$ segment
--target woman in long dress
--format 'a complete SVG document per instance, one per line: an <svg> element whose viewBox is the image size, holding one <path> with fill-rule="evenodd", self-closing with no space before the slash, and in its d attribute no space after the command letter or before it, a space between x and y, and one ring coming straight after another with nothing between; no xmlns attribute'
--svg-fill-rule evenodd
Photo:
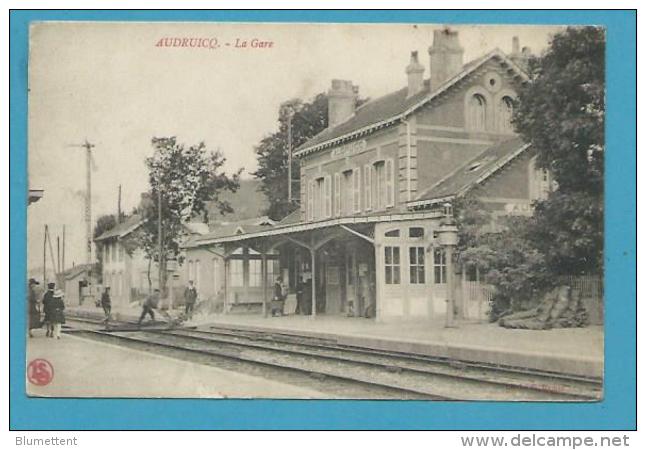
<svg viewBox="0 0 646 450"><path fill-rule="evenodd" d="M29 337L33 337L33 332L31 330L41 328L42 323L41 322L40 313L37 295L35 288L35 286L39 284L35 279L31 278L29 281L28 294L28 305L29 333Z"/></svg>
<svg viewBox="0 0 646 450"><path fill-rule="evenodd" d="M65 322L65 313L64 315L65 306L63 298L64 296L63 292L58 288L54 293L53 299L51 307L51 317L50 319L53 325L53 336L59 340L61 336L61 330L62 326Z"/></svg>

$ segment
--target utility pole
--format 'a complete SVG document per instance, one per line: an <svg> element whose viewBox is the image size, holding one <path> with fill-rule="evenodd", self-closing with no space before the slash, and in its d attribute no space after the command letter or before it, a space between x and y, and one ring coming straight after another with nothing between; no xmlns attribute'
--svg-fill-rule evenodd
<svg viewBox="0 0 646 450"><path fill-rule="evenodd" d="M294 114L294 110L290 110L288 117L288 202L291 206L292 200L292 179L293 181L292 174L292 119Z"/></svg>
<svg viewBox="0 0 646 450"><path fill-rule="evenodd" d="M158 278L158 287L160 291L160 295L163 295L162 290L163 283L162 282L163 269L162 260L163 251L162 226L162 200L161 191L158 190L158 255L158 271L159 269Z"/></svg>
<svg viewBox="0 0 646 450"><path fill-rule="evenodd" d="M48 244L50 255L53 270L54 270L56 276L57 270L56 263L54 259L54 254L50 235L48 227L46 229L46 237Z"/></svg>
<svg viewBox="0 0 646 450"><path fill-rule="evenodd" d="M48 226L49 225L45 224L44 229L43 250L43 287L46 288L47 284L47 279L46 260L46 248L47 242Z"/></svg>
<svg viewBox="0 0 646 450"><path fill-rule="evenodd" d="M121 223L121 217L122 213L121 206L121 196L122 188L121 183L118 188L118 208L117 219L117 223Z"/></svg>
<svg viewBox="0 0 646 450"><path fill-rule="evenodd" d="M61 269L60 248L60 238L61 237L57 236L57 272L60 273L61 273Z"/></svg>
<svg viewBox="0 0 646 450"><path fill-rule="evenodd" d="M65 271L65 236L66 234L65 225L63 225L62 240L62 270Z"/></svg>
<svg viewBox="0 0 646 450"><path fill-rule="evenodd" d="M86 185L85 208L86 239L86 263L91 264L92 260L92 229L91 193L91 171L92 157L91 152L95 145L90 143L87 138L83 144L70 145L70 147L84 148L86 152Z"/></svg>

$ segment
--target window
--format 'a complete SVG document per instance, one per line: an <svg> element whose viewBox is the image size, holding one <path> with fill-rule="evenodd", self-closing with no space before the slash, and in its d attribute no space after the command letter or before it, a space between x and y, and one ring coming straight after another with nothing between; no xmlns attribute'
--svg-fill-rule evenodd
<svg viewBox="0 0 646 450"><path fill-rule="evenodd" d="M409 237L412 238L423 238L425 233L424 228L420 227L410 227L409 230Z"/></svg>
<svg viewBox="0 0 646 450"><path fill-rule="evenodd" d="M410 284L425 284L425 263L424 261L425 251L424 247L409 247L409 252Z"/></svg>
<svg viewBox="0 0 646 450"><path fill-rule="evenodd" d="M360 174L361 172L360 168L354 168L353 171L353 212L357 213L361 211L361 178Z"/></svg>
<svg viewBox="0 0 646 450"><path fill-rule="evenodd" d="M386 178L385 161L380 161L374 164L375 180L375 205L377 209L384 209L386 204L386 197L385 193L386 185Z"/></svg>
<svg viewBox="0 0 646 450"><path fill-rule="evenodd" d="M249 287L262 287L262 260L256 259L250 259L249 262Z"/></svg>
<svg viewBox="0 0 646 450"><path fill-rule="evenodd" d="M386 284L400 284L400 248L395 246L384 246L385 252L385 278Z"/></svg>
<svg viewBox="0 0 646 450"><path fill-rule="evenodd" d="M334 176L334 216L341 216L342 195L341 188L341 175L337 172Z"/></svg>
<svg viewBox="0 0 646 450"><path fill-rule="evenodd" d="M366 211L370 211L372 207L372 186L371 181L372 167L369 165L365 165L364 168L364 208Z"/></svg>
<svg viewBox="0 0 646 450"><path fill-rule="evenodd" d="M330 174L324 178L324 217L329 218L332 216L332 180Z"/></svg>
<svg viewBox="0 0 646 450"><path fill-rule="evenodd" d="M110 259L110 246L111 245L108 244L104 245L104 262L105 264L109 263Z"/></svg>
<svg viewBox="0 0 646 450"><path fill-rule="evenodd" d="M324 216L324 206L323 202L324 198L324 184L325 178L321 177L315 180L314 191L314 211L313 215L315 220L320 219Z"/></svg>
<svg viewBox="0 0 646 450"><path fill-rule="evenodd" d="M233 259L229 261L229 275L230 283L232 287L240 287L244 286L244 264L243 260L239 259Z"/></svg>
<svg viewBox="0 0 646 450"><path fill-rule="evenodd" d="M509 133L513 131L512 121L513 111L513 102L512 98L508 96L504 96L500 101L499 106L499 131Z"/></svg>
<svg viewBox="0 0 646 450"><path fill-rule="evenodd" d="M122 244L119 243L117 244L118 248L118 259L121 263L123 261L124 257L124 248Z"/></svg>
<svg viewBox="0 0 646 450"><path fill-rule="evenodd" d="M393 229L395 230L390 230L385 233L384 236L392 238L393 237L400 237L400 230L398 229Z"/></svg>
<svg viewBox="0 0 646 450"><path fill-rule="evenodd" d="M467 111L470 127L471 129L476 130L485 130L486 124L486 101L484 97L480 94L475 94L469 99L468 106L468 113Z"/></svg>
<svg viewBox="0 0 646 450"><path fill-rule="evenodd" d="M342 214L346 215L352 213L353 189L353 176L354 172L352 170L348 170L343 172L342 187L342 198L341 202Z"/></svg>
<svg viewBox="0 0 646 450"><path fill-rule="evenodd" d="M394 206L394 163L392 159L388 159L385 164L386 174L386 207L390 207Z"/></svg>
<svg viewBox="0 0 646 450"><path fill-rule="evenodd" d="M446 254L444 250L440 248L435 248L433 253L434 257L434 284L445 284L447 275L446 270Z"/></svg>
<svg viewBox="0 0 646 450"><path fill-rule="evenodd" d="M375 188L375 206L379 209L383 209L394 206L395 191L394 174L394 163L392 159L389 159L384 161L379 161L374 164L374 170L375 180L374 184Z"/></svg>
<svg viewBox="0 0 646 450"><path fill-rule="evenodd" d="M117 254L116 249L117 245L116 242L112 242L111 245L111 252L112 262L115 262L117 257Z"/></svg>

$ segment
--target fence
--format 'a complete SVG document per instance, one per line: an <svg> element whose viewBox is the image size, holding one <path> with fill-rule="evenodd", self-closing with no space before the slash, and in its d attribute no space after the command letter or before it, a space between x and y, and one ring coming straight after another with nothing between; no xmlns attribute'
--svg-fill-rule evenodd
<svg viewBox="0 0 646 450"><path fill-rule="evenodd" d="M603 280L601 276L597 275L572 275L559 277L559 284L570 285L573 291L577 290L580 292L582 303L588 314L588 320L591 325L602 325L604 318Z"/></svg>
<svg viewBox="0 0 646 450"><path fill-rule="evenodd" d="M467 320L487 321L494 292L493 286L477 281L467 281L463 278L457 282L455 293L457 303L462 317ZM604 316L603 285L602 277L598 275L571 275L558 278L558 284L571 286L572 290L580 292L582 303L588 314L590 325L602 325Z"/></svg>

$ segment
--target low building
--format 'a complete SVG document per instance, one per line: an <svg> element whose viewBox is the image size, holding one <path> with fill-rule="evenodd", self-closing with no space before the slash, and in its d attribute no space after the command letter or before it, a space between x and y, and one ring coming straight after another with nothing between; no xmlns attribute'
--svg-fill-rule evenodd
<svg viewBox="0 0 646 450"><path fill-rule="evenodd" d="M96 265L92 264L80 264L67 269L56 275L57 282L57 286L65 292L65 303L70 306L81 305L88 302L92 304L98 296L98 287L99 285L96 270Z"/></svg>
<svg viewBox="0 0 646 450"><path fill-rule="evenodd" d="M333 80L329 92L329 127L298 148L293 155L300 160L300 209L272 227L217 230L187 243L187 254L217 255L200 264L200 271L217 273L224 281L207 281L222 289L227 303L262 297L265 312L273 277L280 272L292 292L299 292L308 305L300 309L306 313L374 317L378 320L427 319L446 315L448 271L446 251L437 238L444 215L444 207L477 187L477 196L495 216L532 213L532 201L544 197L551 186L548 172L535 169L533 149L514 134L511 121L517 89L529 79L523 68L528 52L520 52L515 39L511 56L498 49L465 64L457 32L437 29L430 51L430 79L424 79L425 68L414 51L405 70L404 88L375 99L355 108L358 90L349 80ZM462 304L462 314L474 309L470 305Z"/></svg>

